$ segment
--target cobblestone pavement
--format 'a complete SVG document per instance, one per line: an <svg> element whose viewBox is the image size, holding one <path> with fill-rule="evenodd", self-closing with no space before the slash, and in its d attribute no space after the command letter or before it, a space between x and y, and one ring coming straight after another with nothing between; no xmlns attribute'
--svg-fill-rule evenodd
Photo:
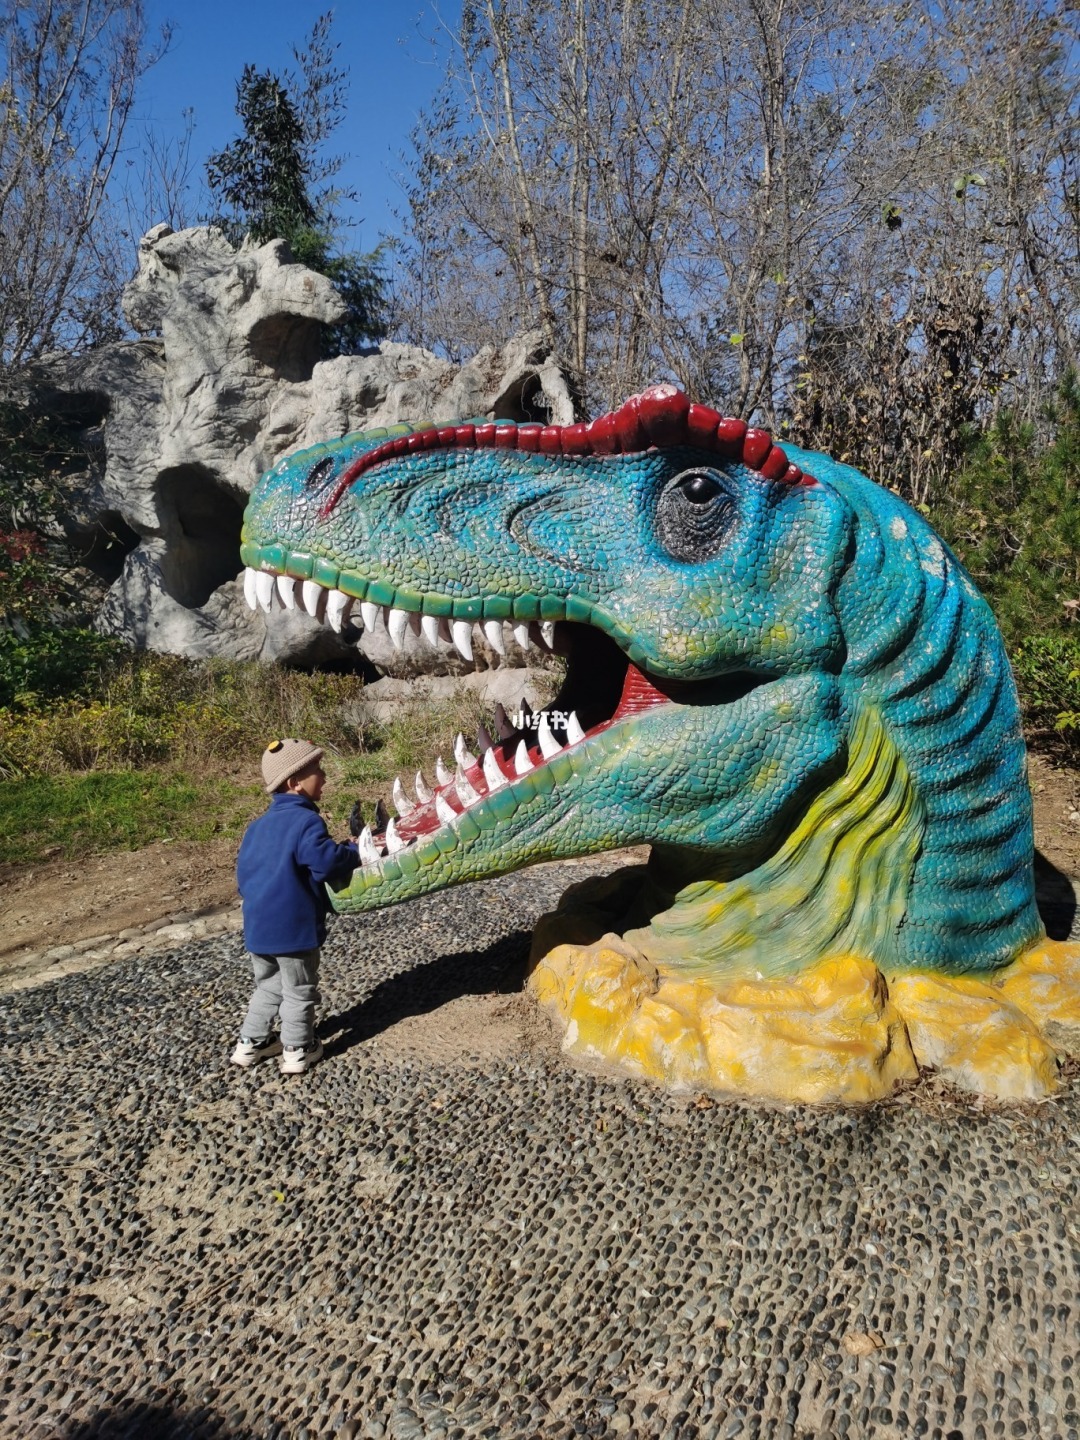
<svg viewBox="0 0 1080 1440"><path fill-rule="evenodd" d="M528 872L336 925L324 955L327 1060L308 1076L284 1080L270 1064L244 1073L226 1063L249 986L239 936L216 936L0 997L3 1246L0 1255L0 1434L34 1440L103 1440L107 1437L610 1437L790 1436L1073 1437L1080 1431L1077 1183L1080 1080L1046 1105L1001 1109L926 1083L867 1109L770 1107L665 1096L646 1086L568 1068L520 990L530 924L580 868Z"/></svg>

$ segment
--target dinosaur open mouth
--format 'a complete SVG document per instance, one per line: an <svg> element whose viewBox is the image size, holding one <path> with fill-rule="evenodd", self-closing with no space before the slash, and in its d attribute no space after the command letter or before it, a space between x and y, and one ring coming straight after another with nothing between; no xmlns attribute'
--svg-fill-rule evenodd
<svg viewBox="0 0 1080 1440"><path fill-rule="evenodd" d="M460 734L454 748L455 770L451 773L440 758L435 761L436 788L429 787L422 774L415 776L415 803L398 780L392 795L400 816L384 825L380 814L372 838L375 845L395 854L395 843L406 845L451 824L485 800L497 800L502 791L523 794L550 789L548 781L565 777L567 763L575 769L589 765L587 746L621 721L648 708L668 702L671 697L627 658L614 642L590 626L571 622L557 622L536 637L542 646L567 659L566 676L557 696L546 709L534 712L524 702L516 713L508 714L501 705L495 707L494 734L481 725L474 754Z"/></svg>
<svg viewBox="0 0 1080 1440"><path fill-rule="evenodd" d="M607 749L605 740L623 721L659 705L715 703L738 698L763 680L746 672L709 681L676 682L649 675L597 626L568 620L531 622L450 619L354 599L342 590L267 569L247 569L244 579L246 597L252 609L299 608L339 630L357 622L367 628L384 623L392 641L400 647L407 629L433 643L450 642L468 659L472 658L473 624L479 625L491 646L505 655L509 633L524 651L533 646L566 659L566 676L557 696L547 709L533 714L526 705L514 716L497 706L494 735L481 726L474 754L460 734L455 744L453 770L440 757L435 760L433 783L419 771L408 788L398 777L391 793L396 819L382 802L357 839L367 874L398 858L406 869L414 855L442 853L471 837L471 821L480 828L510 817L524 800L549 791L576 770L590 767L589 749Z"/></svg>

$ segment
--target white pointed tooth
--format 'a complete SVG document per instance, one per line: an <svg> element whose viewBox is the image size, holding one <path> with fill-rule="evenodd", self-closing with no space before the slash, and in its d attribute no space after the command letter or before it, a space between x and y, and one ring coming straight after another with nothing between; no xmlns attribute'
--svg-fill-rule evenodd
<svg viewBox="0 0 1080 1440"><path fill-rule="evenodd" d="M409 816L415 810L415 805L408 799L400 778L396 777L392 789L393 802L402 818Z"/></svg>
<svg viewBox="0 0 1080 1440"><path fill-rule="evenodd" d="M513 630L515 638L520 648L524 651L528 651L531 643L529 632L529 627L527 623L522 622L514 625Z"/></svg>
<svg viewBox="0 0 1080 1440"><path fill-rule="evenodd" d="M402 648L405 630L408 624L408 613L401 609L391 608L388 616L387 627L390 638L394 648L398 649Z"/></svg>
<svg viewBox="0 0 1080 1440"><path fill-rule="evenodd" d="M439 639L439 619L431 615L422 615L421 620L421 630L425 639L432 647L436 647Z"/></svg>
<svg viewBox="0 0 1080 1440"><path fill-rule="evenodd" d="M352 599L339 590L335 589L328 593L326 605L326 619L334 631L340 633L351 609Z"/></svg>
<svg viewBox="0 0 1080 1440"><path fill-rule="evenodd" d="M468 769L476 764L476 758L468 750L465 744L463 734L459 731L454 744L454 756L460 766L464 769Z"/></svg>
<svg viewBox="0 0 1080 1440"><path fill-rule="evenodd" d="M435 809L437 817L441 824L448 825L452 824L458 818L456 813L448 804L441 794L436 794L435 799Z"/></svg>
<svg viewBox="0 0 1080 1440"><path fill-rule="evenodd" d="M467 807L477 802L481 797L468 780L463 771L459 770L455 777L455 789L463 805Z"/></svg>
<svg viewBox="0 0 1080 1440"><path fill-rule="evenodd" d="M561 747L551 730L545 713L541 712L540 720L538 728L538 738L541 750L545 760L549 760L560 751Z"/></svg>
<svg viewBox="0 0 1080 1440"><path fill-rule="evenodd" d="M453 643L463 658L470 662L473 658L473 654L471 636L472 626L471 622L464 620L454 620L451 627Z"/></svg>
<svg viewBox="0 0 1080 1440"><path fill-rule="evenodd" d="M549 650L553 649L554 645L555 631L555 621L551 620L541 621L539 627L543 641Z"/></svg>
<svg viewBox="0 0 1080 1440"><path fill-rule="evenodd" d="M256 586L257 580L257 572L250 567L246 567L244 573L244 594L247 605L253 611L257 609L258 603Z"/></svg>
<svg viewBox="0 0 1080 1440"><path fill-rule="evenodd" d="M358 838L358 849L363 865L380 865L381 857L373 839L371 831L369 826L365 826Z"/></svg>
<svg viewBox="0 0 1080 1440"><path fill-rule="evenodd" d="M277 575L276 580L276 587L279 598L284 607L291 610L295 608L295 581L292 577L285 575Z"/></svg>
<svg viewBox="0 0 1080 1440"><path fill-rule="evenodd" d="M301 599L304 610L311 616L315 616L323 596L323 588L312 580L304 580L301 589Z"/></svg>
<svg viewBox="0 0 1080 1440"><path fill-rule="evenodd" d="M362 620L365 630L370 631L374 629L378 616L379 608L375 603L368 601L362 601L360 607Z"/></svg>
<svg viewBox="0 0 1080 1440"><path fill-rule="evenodd" d="M514 765L515 773L519 776L525 775L534 768L528 754L528 749L523 738L518 744L514 759Z"/></svg>
<svg viewBox="0 0 1080 1440"><path fill-rule="evenodd" d="M490 791L495 791L508 783L507 779L496 760L494 750L489 748L484 754L482 760L483 772Z"/></svg>
<svg viewBox="0 0 1080 1440"><path fill-rule="evenodd" d="M483 622L483 632L489 644L498 654L503 656L506 654L506 650L501 621L493 619Z"/></svg>
<svg viewBox="0 0 1080 1440"><path fill-rule="evenodd" d="M422 804L426 804L430 802L432 798L432 791L427 785L421 771L417 771L414 782L414 787L417 799Z"/></svg>
<svg viewBox="0 0 1080 1440"><path fill-rule="evenodd" d="M255 587L257 602L264 612L269 613L271 609L275 588L275 576L265 571L258 571L255 576Z"/></svg>
<svg viewBox="0 0 1080 1440"><path fill-rule="evenodd" d="M567 726L567 745L575 745L585 738L585 733L582 728L575 712L571 712Z"/></svg>
<svg viewBox="0 0 1080 1440"><path fill-rule="evenodd" d="M390 818L386 826L385 837L388 855L393 855L406 848L405 842L398 835L394 819Z"/></svg>
<svg viewBox="0 0 1080 1440"><path fill-rule="evenodd" d="M440 756L436 758L435 765L435 770L437 782L440 787L444 787L452 783L453 777Z"/></svg>

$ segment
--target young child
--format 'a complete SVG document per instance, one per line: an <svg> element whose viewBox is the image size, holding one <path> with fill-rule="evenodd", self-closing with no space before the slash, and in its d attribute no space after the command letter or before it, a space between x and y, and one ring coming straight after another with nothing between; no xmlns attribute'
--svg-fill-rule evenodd
<svg viewBox="0 0 1080 1440"><path fill-rule="evenodd" d="M323 751L308 741L293 738L273 741L262 754L261 770L271 807L247 827L238 853L237 880L242 900L244 939L251 956L256 985L231 1062L245 1068L279 1053L282 1074L303 1074L322 1058L322 1047L313 1036L320 952L330 908L323 882L344 880L360 863L355 844L334 842L317 808L326 779L321 763ZM280 1011L281 1040L273 1036L271 1026Z"/></svg>

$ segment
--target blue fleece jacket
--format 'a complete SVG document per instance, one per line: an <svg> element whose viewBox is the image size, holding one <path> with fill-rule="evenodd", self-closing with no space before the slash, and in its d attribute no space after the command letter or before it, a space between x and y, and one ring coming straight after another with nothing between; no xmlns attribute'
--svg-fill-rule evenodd
<svg viewBox="0 0 1080 1440"><path fill-rule="evenodd" d="M286 792L273 793L269 809L249 825L242 840L237 861L237 881L242 900L244 936L248 950L257 954L290 954L319 947L325 939L329 903L324 886L326 881L345 880L360 862L355 846L333 841L315 804L307 796Z"/></svg>

